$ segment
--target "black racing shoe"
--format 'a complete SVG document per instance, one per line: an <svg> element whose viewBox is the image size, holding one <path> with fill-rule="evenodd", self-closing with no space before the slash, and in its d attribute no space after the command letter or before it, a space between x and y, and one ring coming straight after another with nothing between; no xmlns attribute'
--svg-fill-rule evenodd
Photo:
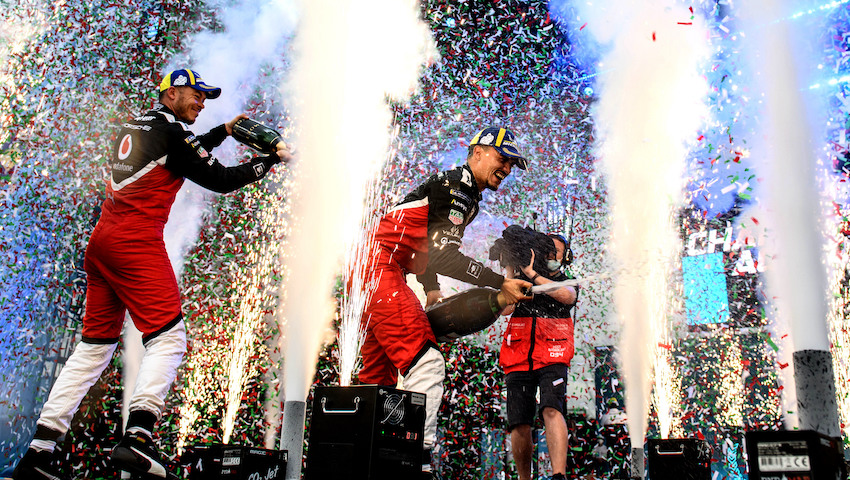
<svg viewBox="0 0 850 480"><path fill-rule="evenodd" d="M68 480L68 477L63 476L52 463L52 452L46 451L39 451L29 448L12 473L12 479L17 480Z"/></svg>
<svg viewBox="0 0 850 480"><path fill-rule="evenodd" d="M125 434L122 440L112 450L111 459L113 464L116 468L147 479L157 479L177 480L176 476L169 470L167 462L163 461L151 438L142 432L132 432Z"/></svg>

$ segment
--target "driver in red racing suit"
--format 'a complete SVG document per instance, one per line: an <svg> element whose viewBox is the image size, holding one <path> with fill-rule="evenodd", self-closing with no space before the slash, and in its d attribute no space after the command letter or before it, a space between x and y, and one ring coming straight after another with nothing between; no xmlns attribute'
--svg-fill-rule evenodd
<svg viewBox="0 0 850 480"><path fill-rule="evenodd" d="M468 283L500 289L499 302L502 307L531 298L522 292L530 283L517 279L507 279L459 251L464 231L477 215L482 192L485 188L495 191L515 166L526 170L528 161L520 154L513 134L505 128L487 127L472 139L466 165L434 175L408 195L379 221L375 235L379 250L369 267L377 284L362 319L366 326L366 337L362 347L363 367L359 374L359 382L391 386L396 386L399 373L403 376L402 388L426 394L426 414L424 439L423 478L432 478L430 456L436 437L436 419L442 397L445 374L445 363L421 303L405 281L406 273L415 273L427 292L427 305L433 304L441 297L437 274L449 276Z"/></svg>
<svg viewBox="0 0 850 480"><path fill-rule="evenodd" d="M161 416L165 399L186 350L186 337L177 282L164 245L163 230L176 195L186 178L208 189L224 194L263 178L273 165L293 157L285 149L234 167L224 167L208 152L224 141L241 115L203 135L196 136L188 129L204 106L204 100L218 98L222 89L206 85L196 72L182 68L167 75L160 84L160 105L124 124L118 135L111 159L111 173L101 214L87 247L84 263L87 279L86 307L81 340L61 371L40 414L34 439L13 473L13 479L64 479L50 461L57 439L68 431L73 416L87 392L108 365L119 341L126 310L142 334L145 351L129 407L129 417L122 441L112 451L112 461L115 467L151 478L176 478L159 455L151 439L154 426Z"/></svg>

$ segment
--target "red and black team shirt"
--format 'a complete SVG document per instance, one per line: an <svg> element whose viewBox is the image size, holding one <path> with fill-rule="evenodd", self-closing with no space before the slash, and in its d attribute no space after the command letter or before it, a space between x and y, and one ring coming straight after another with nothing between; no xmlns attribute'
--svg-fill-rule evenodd
<svg viewBox="0 0 850 480"><path fill-rule="evenodd" d="M569 364L574 355L574 321L570 313L575 306L580 288L576 286L576 301L570 304L564 304L546 294L534 295L531 301L518 303L507 325L500 351L500 364L507 373L518 371L530 371L556 364ZM574 277L561 272L544 276L553 281L562 281ZM526 276L520 273L519 279L530 281Z"/></svg>
<svg viewBox="0 0 850 480"><path fill-rule="evenodd" d="M129 220L146 225L164 225L167 220L176 195L186 177L205 188L221 193L229 192L262 178L276 162L270 157L257 157L247 163L232 167L224 167L209 151L220 145L228 135L223 124L202 135L195 136L185 124L177 120L170 109L161 104L153 109L122 125L114 147L111 162L111 178L107 185L107 197L104 203L101 219L114 221Z"/></svg>
<svg viewBox="0 0 850 480"><path fill-rule="evenodd" d="M432 176L409 194L380 220L375 238L380 248L379 263L395 262L408 272L414 273L427 291L439 289L437 273L479 286L501 287L504 277L459 251L465 229L476 217L481 196L469 166L465 165Z"/></svg>

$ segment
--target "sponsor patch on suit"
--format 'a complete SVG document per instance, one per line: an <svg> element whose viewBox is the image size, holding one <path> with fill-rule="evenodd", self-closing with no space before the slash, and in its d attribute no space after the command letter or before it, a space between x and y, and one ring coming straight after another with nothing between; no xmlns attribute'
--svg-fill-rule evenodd
<svg viewBox="0 0 850 480"><path fill-rule="evenodd" d="M480 274L483 269L483 265L480 263L472 261L474 262L470 262L467 272L469 275L475 278L479 278Z"/></svg>
<svg viewBox="0 0 850 480"><path fill-rule="evenodd" d="M463 213L457 210L452 209L449 213L449 219L451 223L455 225L459 225L463 223L464 219L464 217Z"/></svg>

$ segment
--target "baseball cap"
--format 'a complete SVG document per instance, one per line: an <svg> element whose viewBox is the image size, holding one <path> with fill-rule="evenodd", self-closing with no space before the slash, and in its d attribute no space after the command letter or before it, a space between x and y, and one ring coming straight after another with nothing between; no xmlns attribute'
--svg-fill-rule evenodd
<svg viewBox="0 0 850 480"><path fill-rule="evenodd" d="M497 150L503 156L515 159L518 167L523 170L527 170L528 165L528 161L520 152L514 134L506 128L490 126L484 129L475 136L470 143L470 147L477 145L491 146Z"/></svg>
<svg viewBox="0 0 850 480"><path fill-rule="evenodd" d="M196 71L188 69L179 69L173 71L164 77L159 87L159 91L162 92L172 86L176 87L181 86L188 86L199 91L205 92L208 99L214 99L220 96L221 92L220 88L207 85Z"/></svg>

